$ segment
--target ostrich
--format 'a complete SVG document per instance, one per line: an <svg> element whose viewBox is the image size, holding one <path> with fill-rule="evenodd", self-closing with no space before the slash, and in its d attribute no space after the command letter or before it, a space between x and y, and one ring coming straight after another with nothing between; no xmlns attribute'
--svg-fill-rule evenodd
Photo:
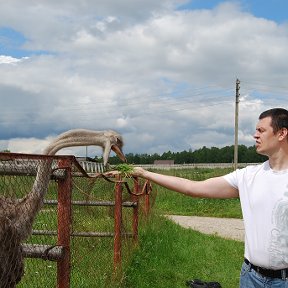
<svg viewBox="0 0 288 288"><path fill-rule="evenodd" d="M42 160L38 167L37 174L31 190L26 196L21 199L15 199L0 197L0 288L14 288L21 279L24 273L24 265L21 247L21 243L29 237L32 230L32 226L36 216L43 204L43 200L48 188L50 178L52 171L52 159ZM55 155L57 151L65 147L95 145L103 148L103 162L106 167L110 153L112 149L122 161L126 161L125 157L122 151L123 141L121 135L114 131L97 131L81 129L75 129L62 133L53 141L49 145L42 153L46 155Z"/></svg>

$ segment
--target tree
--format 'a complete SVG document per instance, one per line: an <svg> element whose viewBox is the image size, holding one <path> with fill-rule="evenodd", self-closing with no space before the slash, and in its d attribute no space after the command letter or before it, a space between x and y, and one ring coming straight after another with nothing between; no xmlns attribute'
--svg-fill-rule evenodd
<svg viewBox="0 0 288 288"><path fill-rule="evenodd" d="M135 165L140 164L153 164L155 160L174 160L175 164L200 163L233 163L234 157L234 146L232 145L230 146L226 146L222 148L215 147L207 148L205 145L201 148L194 151L190 149L189 151L175 152L168 151L160 155L156 153L152 154L136 154L130 153L126 154L127 162ZM238 155L239 163L257 163L264 162L267 158L267 157L257 154L255 146L247 147L244 145L238 145ZM121 160L115 156L111 156L110 159L110 164L117 164L121 163Z"/></svg>

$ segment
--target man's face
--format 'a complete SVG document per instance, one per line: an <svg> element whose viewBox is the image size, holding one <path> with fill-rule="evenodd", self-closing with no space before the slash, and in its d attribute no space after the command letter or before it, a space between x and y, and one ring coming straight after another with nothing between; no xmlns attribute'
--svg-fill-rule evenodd
<svg viewBox="0 0 288 288"><path fill-rule="evenodd" d="M256 149L257 153L268 156L272 155L278 148L279 143L278 138L278 132L274 134L273 129L271 125L271 117L265 117L267 118L260 119L256 126L256 131L254 135L254 139L256 140Z"/></svg>

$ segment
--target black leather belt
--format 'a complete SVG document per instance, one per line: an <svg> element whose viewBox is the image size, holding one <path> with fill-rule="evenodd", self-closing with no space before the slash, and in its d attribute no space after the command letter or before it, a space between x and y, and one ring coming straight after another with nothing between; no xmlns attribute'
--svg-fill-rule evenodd
<svg viewBox="0 0 288 288"><path fill-rule="evenodd" d="M288 278L288 269L275 270L267 269L257 266L256 266L251 263L245 257L244 261L248 266L249 264L251 268L262 275L266 277L275 278L285 279Z"/></svg>

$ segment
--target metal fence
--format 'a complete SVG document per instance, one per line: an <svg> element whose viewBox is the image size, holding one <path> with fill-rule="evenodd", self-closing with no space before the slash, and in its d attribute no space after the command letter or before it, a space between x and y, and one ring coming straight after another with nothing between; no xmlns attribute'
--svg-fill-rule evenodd
<svg viewBox="0 0 288 288"><path fill-rule="evenodd" d="M134 178L130 179L108 179L100 173L87 174L73 156L52 156L30 155L11 153L0 153L0 257L6 261L0 261L0 288L15 287L16 283L18 287L112 287L116 276L129 258L138 239L138 230L139 214L148 215L152 198L152 188L149 182Z"/></svg>

